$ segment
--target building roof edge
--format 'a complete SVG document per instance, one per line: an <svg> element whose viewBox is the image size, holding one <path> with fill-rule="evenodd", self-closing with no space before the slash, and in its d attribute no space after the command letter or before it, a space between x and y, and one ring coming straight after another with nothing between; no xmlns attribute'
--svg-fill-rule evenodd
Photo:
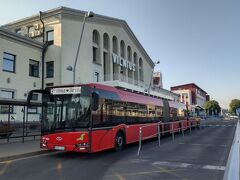
<svg viewBox="0 0 240 180"><path fill-rule="evenodd" d="M126 31L126 32L130 34L130 35L142 52L148 62L152 68L154 67L154 63L148 54L139 41L129 26L125 20L120 19L112 17L102 15L98 14L94 14L94 17L107 21L115 22L121 24ZM43 18L50 17L48 16L59 14L66 12L71 14L72 13L76 14L74 15L78 15L85 16L83 15L87 12L85 11L79 10L67 7L61 6L59 7L45 11L42 13ZM0 27L7 28L13 26L17 24L20 24L26 21L34 21L39 19L39 14L37 14L18 20L14 21L10 23L6 24Z"/></svg>
<svg viewBox="0 0 240 180"><path fill-rule="evenodd" d="M0 35L6 36L13 39L21 42L24 43L34 46L38 48L42 49L43 45L43 44L30 38L26 37L10 31L1 27L0 28Z"/></svg>
<svg viewBox="0 0 240 180"><path fill-rule="evenodd" d="M176 88L184 86L192 85L203 91L205 94L209 94L197 85L194 83L186 83L188 84L184 84L170 87L170 89L175 88Z"/></svg>

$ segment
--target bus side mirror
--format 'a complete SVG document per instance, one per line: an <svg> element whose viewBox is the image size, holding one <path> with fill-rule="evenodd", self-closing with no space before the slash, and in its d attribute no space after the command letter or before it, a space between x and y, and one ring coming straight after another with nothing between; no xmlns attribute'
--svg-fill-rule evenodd
<svg viewBox="0 0 240 180"><path fill-rule="evenodd" d="M31 91L30 91L27 97L27 106L30 106L30 100L31 102L33 92Z"/></svg>
<svg viewBox="0 0 240 180"><path fill-rule="evenodd" d="M51 102L55 101L54 100L53 94L52 96L49 91L44 90L40 89L35 89L37 90L32 90L28 93L27 102L27 106L30 106L31 105L32 95L35 93L40 93L40 94L49 96Z"/></svg>
<svg viewBox="0 0 240 180"><path fill-rule="evenodd" d="M91 108L94 112L95 111L98 109L99 103L99 94L95 92L92 93Z"/></svg>

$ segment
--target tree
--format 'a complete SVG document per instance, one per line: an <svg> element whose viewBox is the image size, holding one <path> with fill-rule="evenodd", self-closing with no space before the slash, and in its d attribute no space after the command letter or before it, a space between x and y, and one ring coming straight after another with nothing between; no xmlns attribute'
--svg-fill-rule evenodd
<svg viewBox="0 0 240 180"><path fill-rule="evenodd" d="M220 107L218 102L214 100L209 101L205 102L204 107L205 110L207 115L218 115L221 111L221 107Z"/></svg>
<svg viewBox="0 0 240 180"><path fill-rule="evenodd" d="M229 107L231 108L229 109L230 113L235 114L236 114L236 109L239 108L240 108L240 100L238 99L233 99L230 104Z"/></svg>

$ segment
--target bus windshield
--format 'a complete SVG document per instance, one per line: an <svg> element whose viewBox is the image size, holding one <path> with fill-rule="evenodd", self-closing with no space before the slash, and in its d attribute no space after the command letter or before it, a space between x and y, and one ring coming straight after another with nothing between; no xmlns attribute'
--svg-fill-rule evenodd
<svg viewBox="0 0 240 180"><path fill-rule="evenodd" d="M90 97L78 94L70 95L54 95L52 100L48 97L43 98L43 109L44 107L43 114L43 129L44 133L48 133L46 132L52 133L56 131L73 130L77 128L85 128L89 127L90 123Z"/></svg>

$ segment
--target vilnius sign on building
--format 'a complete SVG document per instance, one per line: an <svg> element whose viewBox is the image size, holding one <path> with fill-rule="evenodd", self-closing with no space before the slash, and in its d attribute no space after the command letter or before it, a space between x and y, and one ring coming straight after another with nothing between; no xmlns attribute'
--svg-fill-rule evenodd
<svg viewBox="0 0 240 180"><path fill-rule="evenodd" d="M112 57L113 63L117 64L121 66L130 70L135 71L135 64L117 55L113 53L112 52Z"/></svg>

